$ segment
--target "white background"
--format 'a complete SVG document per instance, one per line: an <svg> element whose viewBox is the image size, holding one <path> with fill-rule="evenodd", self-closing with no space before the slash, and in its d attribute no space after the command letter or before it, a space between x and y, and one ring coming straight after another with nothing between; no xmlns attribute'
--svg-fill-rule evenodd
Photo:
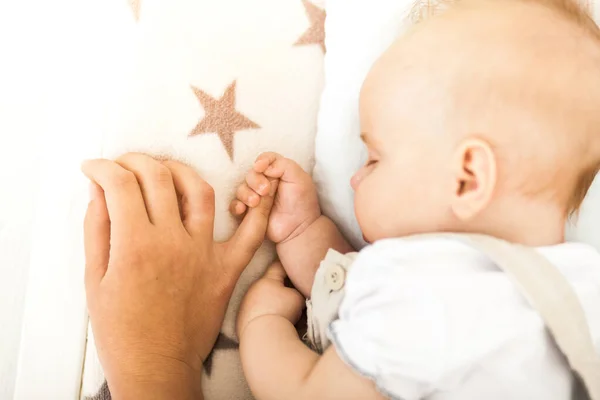
<svg viewBox="0 0 600 400"><path fill-rule="evenodd" d="M79 158L85 155L80 145L96 134L94 124L102 117L94 102L101 98L100 92L107 90L119 81L107 81L119 65L106 64L107 54L122 51L118 42L127 32L110 18L116 7L124 7L125 0L35 0L23 1L0 0L0 399L12 399L16 378L20 339L29 270L30 246L35 227L32 223L35 208L57 198L53 190L64 190L66 179L72 179ZM600 236L591 236L600 224L600 208L591 213L589 200L584 215L580 238L600 246ZM54 227L44 226L43 232L50 235ZM596 199L600 198L600 185L596 185ZM38 184L43 184L43 190L38 191Z"/></svg>
<svg viewBox="0 0 600 400"><path fill-rule="evenodd" d="M42 67L40 61L45 57L41 39L34 26L40 26L43 19L26 9L36 7L35 2L12 2L0 0L0 283L0 399L12 399L14 386L29 260L34 202L37 183L39 138L43 127L45 98L47 91L42 89Z"/></svg>
<svg viewBox="0 0 600 400"><path fill-rule="evenodd" d="M18 366L24 310L32 295L26 289L29 278L32 241L37 243L36 248L42 248L47 236L63 234L64 230L58 216L51 218L53 203L57 204L56 210L57 216L64 212L57 200L77 183L79 191L82 182L77 179L77 169L80 159L91 154L85 150L98 134L96 123L102 116L98 102L107 97L102 94L117 82L107 82L118 65L107 65L108 54L118 50L119 35L123 33L108 16L115 13L114 7L118 4L121 11L128 6L125 0L36 0L22 1L0 0L0 399L13 399ZM41 285L53 287L52 275L63 276L62 265L56 266L48 259L47 267L56 269L48 272ZM34 220L35 209L44 209L44 218ZM40 230L33 221L49 221ZM29 384L43 386L52 382L29 382ZM57 369L61 368L61 360L56 360ZM43 262L37 268L44 268Z"/></svg>

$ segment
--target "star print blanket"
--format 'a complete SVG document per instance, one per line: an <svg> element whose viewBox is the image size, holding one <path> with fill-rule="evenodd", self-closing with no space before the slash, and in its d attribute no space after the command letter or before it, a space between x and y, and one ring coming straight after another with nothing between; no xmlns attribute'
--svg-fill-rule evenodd
<svg viewBox="0 0 600 400"><path fill-rule="evenodd" d="M102 142L102 156L112 158L130 150L174 158L192 165L216 189L216 215L215 238L222 241L234 232L236 222L228 213L229 202L258 154L264 151L275 151L294 159L306 170L312 169L313 147L317 113L323 78L324 26L325 13L318 0L111 0L122 2L122 19L127 25L128 54L114 61L122 65L119 92L113 94L105 119L108 126ZM235 332L235 317L243 295L251 283L260 276L275 257L274 247L267 242L258 252L242 276L231 300L221 334L204 370L203 385L206 400L243 400L253 398L243 378ZM94 346L93 334L89 328L81 396L102 399L110 398Z"/></svg>

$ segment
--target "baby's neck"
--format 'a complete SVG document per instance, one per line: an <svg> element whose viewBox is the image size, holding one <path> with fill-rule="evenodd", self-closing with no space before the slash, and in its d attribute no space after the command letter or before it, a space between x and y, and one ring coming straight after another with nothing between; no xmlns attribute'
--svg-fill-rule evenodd
<svg viewBox="0 0 600 400"><path fill-rule="evenodd" d="M471 230L497 237L512 242L534 247L553 245L564 242L566 218L563 210L555 204L530 200L516 199L505 199L494 204L486 212L479 221L473 223Z"/></svg>

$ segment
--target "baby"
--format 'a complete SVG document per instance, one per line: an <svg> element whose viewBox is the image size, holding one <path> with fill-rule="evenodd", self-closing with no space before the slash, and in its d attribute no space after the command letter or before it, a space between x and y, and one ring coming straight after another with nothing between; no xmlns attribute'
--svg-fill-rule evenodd
<svg viewBox="0 0 600 400"><path fill-rule="evenodd" d="M513 283L480 252L457 240L435 237L406 239L416 234L450 232L483 234L534 248L560 270L571 283L585 309L594 342L600 352L600 254L589 246L563 241L566 218L577 210L600 166L600 30L584 12L571 3L548 0L479 1L461 3L411 29L376 62L363 85L360 100L362 137L369 154L368 163L352 178L356 215L366 241L372 243L356 255L329 218L321 214L312 178L293 161L272 153L260 155L230 208L238 216L260 203L261 197L277 191L266 236L275 243L281 264L275 264L247 293L238 320L242 362L249 385L257 399L434 399L438 400L505 399L542 400L569 399L575 384L566 362L545 329L542 319L525 301ZM334 320L326 329L322 355L306 347L294 329L315 282L326 281L329 295L344 297ZM317 268L322 263L338 266L325 272ZM283 284L286 273L298 291Z"/></svg>

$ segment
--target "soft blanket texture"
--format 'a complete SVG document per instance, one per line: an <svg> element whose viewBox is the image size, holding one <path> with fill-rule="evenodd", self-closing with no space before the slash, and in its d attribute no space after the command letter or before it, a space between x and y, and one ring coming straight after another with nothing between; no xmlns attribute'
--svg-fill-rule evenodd
<svg viewBox="0 0 600 400"><path fill-rule="evenodd" d="M129 12L136 36L131 58L124 65L128 74L122 93L114 94L114 104L107 118L111 122L110 135L104 139L104 156L112 157L131 150L173 157L190 163L215 187L217 196L217 220L215 238L224 239L230 235L236 225L226 210L233 192L257 154L265 150L275 150L295 159L308 170L311 166L313 132L322 80L322 57L326 48L325 71L326 85L322 96L316 147L315 176L324 212L333 218L357 249L364 245L353 211L353 195L349 183L350 177L363 162L365 154L359 138L358 95L364 77L377 57L415 20L438 9L439 3L407 0L327 0L326 41L324 45L323 23L325 19L322 2L303 0L176 0L132 0ZM233 297L220 338L206 368L204 387L207 399L243 399L251 397L242 375L234 329L235 315L243 293L274 257L274 250L268 243L259 252L243 276ZM91 340L87 350L83 387L83 395L95 395L104 382ZM600 195L596 188L585 202L581 225L588 228L574 232L581 240L600 243L597 224L589 222L592 215L599 216L591 197ZM102 395L109 395L105 386Z"/></svg>
<svg viewBox="0 0 600 400"><path fill-rule="evenodd" d="M366 152L360 138L358 99L363 80L374 62L393 42L407 28L424 17L440 12L452 2L447 0L327 0L326 43L328 51L325 60L325 85L321 101L316 142L314 178L317 184L323 212L333 219L357 250L365 245L354 215L353 192L350 186L350 178L365 161ZM569 238L587 242L600 249L600 179L597 179L584 204L576 225L569 225ZM580 0L596 19L600 22L600 3L596 0Z"/></svg>
<svg viewBox="0 0 600 400"><path fill-rule="evenodd" d="M192 165L214 187L216 194L216 212L215 239L227 239L237 227L227 208L237 187L256 158L262 151L276 151L295 160L306 170L312 169L313 148L316 119L322 83L323 42L325 13L320 4L305 0L143 0L131 2L128 10L135 38L130 59L122 60L126 85L114 94L105 119L110 125L103 139L103 157L112 158L130 150L178 159ZM223 327L215 348L205 366L203 387L206 399L250 399L251 395L244 380L238 354L235 320L239 305L245 291L275 257L274 247L267 242L258 252L241 278L231 300ZM83 379L83 396L107 396L106 389L99 391L104 381L92 339L88 340Z"/></svg>

